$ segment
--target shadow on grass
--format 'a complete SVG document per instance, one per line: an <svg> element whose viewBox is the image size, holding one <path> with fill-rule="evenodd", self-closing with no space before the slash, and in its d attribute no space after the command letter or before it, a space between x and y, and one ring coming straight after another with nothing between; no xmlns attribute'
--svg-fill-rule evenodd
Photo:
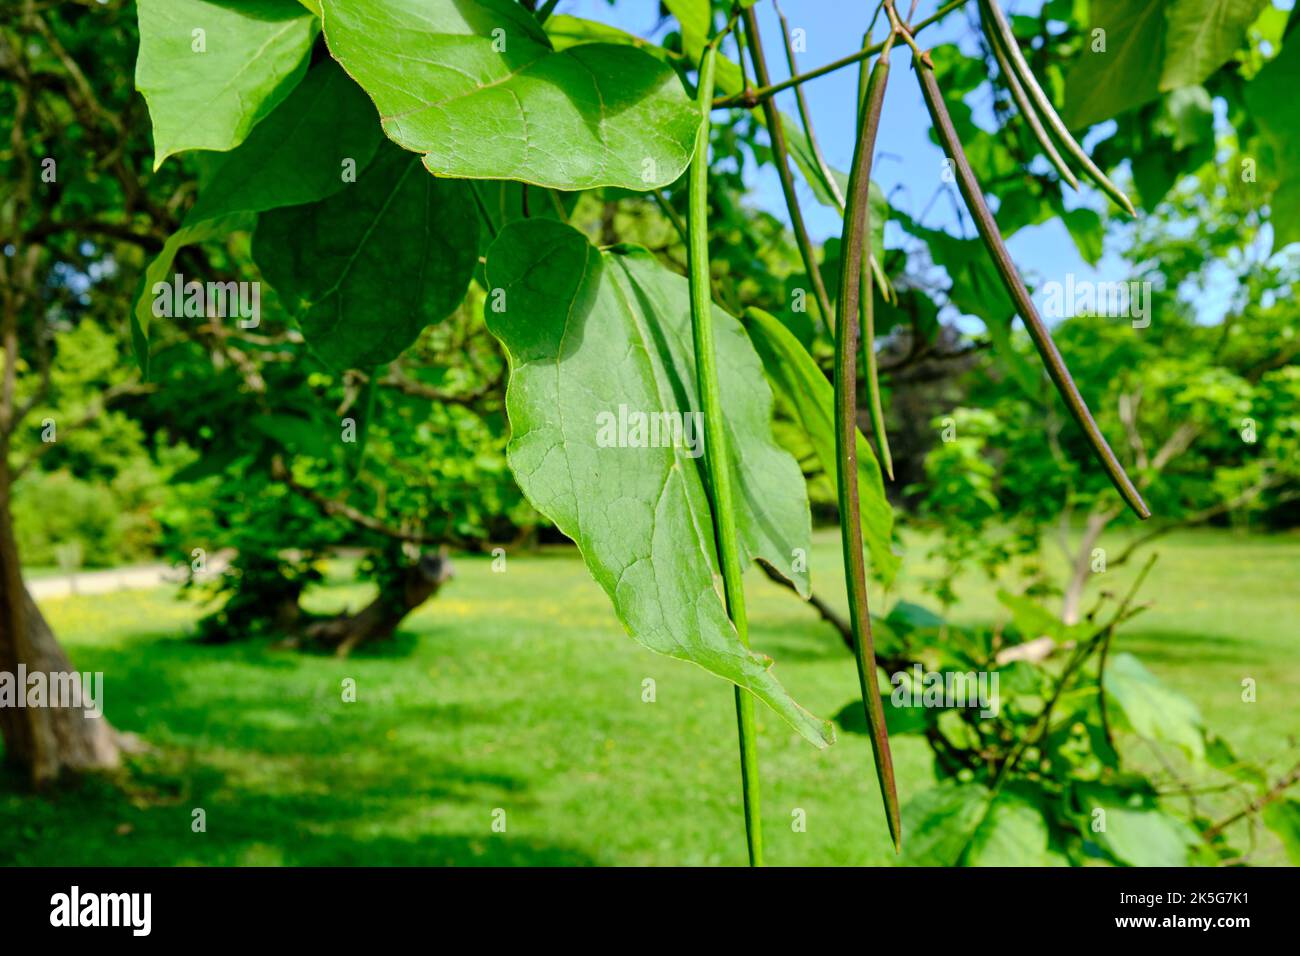
<svg viewBox="0 0 1300 956"><path fill-rule="evenodd" d="M484 804L482 833L423 832L420 825L434 822L447 802L475 783L477 775L446 766L429 768L430 779L444 781L423 790L418 808L411 799L394 806L386 794L353 786L338 792L291 794L230 790L229 781L209 767L191 764L177 774L136 760L122 783L93 777L37 797L23 790L24 782L10 771L0 773L0 864L113 866L240 865L269 866L352 865L428 866L434 865L581 866L597 863L581 851L490 830L490 802ZM194 832L195 809L204 810L205 831Z"/></svg>
<svg viewBox="0 0 1300 956"><path fill-rule="evenodd" d="M843 661L852 666L853 659L839 633L828 624L813 617L804 618L788 617L778 619L770 616L760 622L750 621L750 637L755 650L769 655L779 662L804 662Z"/></svg>
<svg viewBox="0 0 1300 956"><path fill-rule="evenodd" d="M1261 655L1259 644L1253 644L1238 637L1204 634L1190 634L1181 630L1132 628L1118 632L1114 645L1116 649L1132 653L1147 663L1183 667L1199 664L1220 664L1239 663Z"/></svg>
<svg viewBox="0 0 1300 956"><path fill-rule="evenodd" d="M393 662L384 654L344 661L252 644L213 646L153 635L151 640L129 637L115 650L90 646L77 649L78 667L105 672L106 715L118 728L136 733L155 751L134 758L119 778L91 777L36 797L13 771L0 772L0 865L590 865L598 862L582 851L519 833L533 803L527 779L495 769L486 754L446 753L449 728L507 728L511 717L499 707L438 701L435 682L414 662ZM508 833L492 832L493 810L508 807ZM420 635L404 635L398 651L408 653ZM206 831L192 830L197 808L205 813ZM355 682L356 700L344 701L343 682Z"/></svg>

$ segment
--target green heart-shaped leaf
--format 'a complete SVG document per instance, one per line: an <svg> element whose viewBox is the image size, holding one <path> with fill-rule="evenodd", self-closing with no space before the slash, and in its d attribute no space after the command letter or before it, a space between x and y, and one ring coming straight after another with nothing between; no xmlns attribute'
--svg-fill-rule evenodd
<svg viewBox="0 0 1300 956"><path fill-rule="evenodd" d="M154 133L155 169L171 154L193 149L228 150L240 144L257 123L288 95L301 80L308 66L307 56L320 24L297 0L246 0L238 4L208 0L138 0L140 45L136 68L136 86L148 103Z"/></svg>
<svg viewBox="0 0 1300 956"><path fill-rule="evenodd" d="M699 118L672 69L652 56L626 46L601 43L580 45L557 52L531 12L510 0L323 0L324 30L332 54L375 100L387 135L404 148L424 154L426 167L440 175L463 178L512 179L568 191L610 185L645 191L672 183L682 174L692 154Z"/></svg>
<svg viewBox="0 0 1300 956"><path fill-rule="evenodd" d="M411 344L425 326L441 320L461 303L477 261L478 221L468 183L434 178L420 165L419 158L385 142L355 183L323 201L271 211L260 216L252 253L263 273L297 317L305 337L323 361L336 368L367 367L389 362Z"/></svg>
<svg viewBox="0 0 1300 956"><path fill-rule="evenodd" d="M702 456L702 420L697 396L687 280L667 270L641 247L619 246L601 253L577 230L555 220L518 220L505 227L488 250L486 322L510 354L512 372L506 401L513 434L509 450L510 465L529 500L580 546L589 570L607 593L631 637L655 651L692 662L755 693L817 746L832 740L831 728L796 704L771 673L771 661L745 648L724 607ZM807 595L808 583L799 555L808 555L810 520L805 485L796 461L772 441L772 398L756 354L737 319L714 307L716 352L733 469L739 484L737 524L743 560L764 559Z"/></svg>
<svg viewBox="0 0 1300 956"><path fill-rule="evenodd" d="M233 231L253 228L254 214L273 208L310 202L330 195L347 185L346 173L349 162L353 171L366 167L383 139L368 99L337 65L327 59L314 67L300 85L235 149L225 155L179 227L147 267L133 317L142 368L147 368L148 336L156 283L171 281L174 258L183 246L220 238Z"/></svg>

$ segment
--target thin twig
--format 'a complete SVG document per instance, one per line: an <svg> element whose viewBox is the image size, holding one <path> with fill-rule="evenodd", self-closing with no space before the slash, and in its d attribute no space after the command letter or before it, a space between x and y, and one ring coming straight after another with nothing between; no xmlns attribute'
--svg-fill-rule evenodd
<svg viewBox="0 0 1300 956"><path fill-rule="evenodd" d="M713 100L713 108L743 107L751 108L763 103L782 91L828 74L866 59L880 52L884 46L883 42L855 52L805 73L774 84L767 83L759 77L760 88ZM964 5L969 0L951 0L932 15L918 22L912 29L912 34L918 33Z"/></svg>
<svg viewBox="0 0 1300 956"><path fill-rule="evenodd" d="M661 210L671 221L685 246L689 242L686 224L678 213L673 207L660 187L655 187L652 191L652 195Z"/></svg>
<svg viewBox="0 0 1300 956"><path fill-rule="evenodd" d="M781 115L774 102L770 98L763 101L763 109L775 163L796 240L808 279L812 286L823 321L829 330L832 319L831 305L798 200L790 167L787 144ZM756 14L752 6L744 11L745 36L758 83L766 84L769 78Z"/></svg>
<svg viewBox="0 0 1300 956"><path fill-rule="evenodd" d="M1243 809L1207 828L1202 835L1205 840L1210 841L1229 826L1243 818L1257 813L1265 807L1282 797L1286 790L1300 781L1300 764L1296 764L1289 773L1275 783L1268 792L1258 797Z"/></svg>

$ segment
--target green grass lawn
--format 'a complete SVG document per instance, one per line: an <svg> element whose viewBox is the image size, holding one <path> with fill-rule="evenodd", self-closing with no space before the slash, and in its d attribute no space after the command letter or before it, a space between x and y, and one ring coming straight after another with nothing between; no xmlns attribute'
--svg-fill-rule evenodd
<svg viewBox="0 0 1300 956"><path fill-rule="evenodd" d="M107 715L119 728L139 733L157 752L136 762L125 789L91 781L39 799L19 793L20 781L0 776L0 864L742 864L745 859L733 701L729 686L691 665L656 656L627 638L573 550L511 557L505 573L493 573L489 559L457 558L458 578L407 622L396 643L343 661L255 644L209 647L188 639L200 610L161 590L49 601L44 609L79 669L104 671ZM1156 604L1123 631L1116 646L1137 653L1165 680L1200 701L1208 723L1254 759L1277 760L1296 731L1299 696L1300 540L1200 532L1169 539L1144 594ZM760 706L759 715L767 857L770 864L888 864L893 861L865 737L850 734L820 753ZM753 572L748 576L754 645L776 658L776 673L801 703L825 717L857 696L855 669L838 636L784 590ZM818 533L811 564L816 590L839 599L843 580L835 534ZM931 780L929 753L915 738L898 738L895 753L903 798ZM872 593L875 609L885 610L899 595L924 602L918 583L929 569L920 543L912 540L897 594ZM955 616L972 623L999 614L989 586L971 578ZM334 585L311 596L317 610L357 605L368 596L363 588ZM1240 702L1242 678L1258 681L1258 703ZM1109 571L1105 586L1120 589L1136 569ZM347 677L356 681L357 701L343 703L340 687ZM791 831L794 809L806 811L807 832ZM206 832L192 832L193 809L206 812ZM656 681L656 702L641 701L646 678ZM491 829L497 808L505 810L506 833Z"/></svg>

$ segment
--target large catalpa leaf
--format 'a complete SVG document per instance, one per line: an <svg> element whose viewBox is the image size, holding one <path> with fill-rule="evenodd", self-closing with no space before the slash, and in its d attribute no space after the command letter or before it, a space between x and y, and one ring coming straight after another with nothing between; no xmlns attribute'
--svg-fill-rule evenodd
<svg viewBox="0 0 1300 956"><path fill-rule="evenodd" d="M230 232L254 227L256 213L275 208L311 202L341 191L354 177L347 173L366 167L382 139L371 105L364 94L332 60L317 64L290 96L235 149L225 154L178 229L148 266L134 316L137 337L147 345L155 283L171 281L174 258L183 246L219 238ZM202 282L211 277L185 276Z"/></svg>
<svg viewBox="0 0 1300 956"><path fill-rule="evenodd" d="M837 209L843 208L840 199L846 191L847 175L836 169L824 170L800 124L788 115L780 111L780 119L790 157L807 182L817 203ZM600 42L634 46L667 63L671 55L664 47L604 23L565 15L556 15L547 19L544 29L556 50L565 50L578 45ZM707 0L665 0L665 6L678 19L682 29L682 44L689 61L698 62L708 38L709 12ZM715 89L720 96L740 93L744 86L742 72L738 64L719 54L716 59ZM872 219L874 248L883 248L883 230L888 207L880 187L874 181L871 185ZM766 128L767 122L763 109L755 108L750 112L755 121Z"/></svg>
<svg viewBox="0 0 1300 956"><path fill-rule="evenodd" d="M1138 4L1127 0L1094 0L1090 8L1090 30L1105 30L1106 49L1094 51L1091 44L1085 46L1068 72L1065 81L1065 101L1061 116L1071 129L1083 129L1155 99L1159 94L1164 48L1166 0Z"/></svg>
<svg viewBox="0 0 1300 956"><path fill-rule="evenodd" d="M426 326L442 320L463 301L478 256L478 218L468 182L431 177L416 156L383 141L374 158L348 189L318 202L269 211L260 216L252 251L259 268L297 318L308 342L325 363L339 369L379 365L397 357Z"/></svg>
<svg viewBox="0 0 1300 956"><path fill-rule="evenodd" d="M513 0L322 0L324 31L332 54L374 99L388 136L405 148L422 154L429 169L439 175L477 179L512 179L568 191L609 185L644 191L676 181L692 155L699 117L672 69L647 53L621 45L601 43L580 45L557 52L533 14Z"/></svg>
<svg viewBox="0 0 1300 956"><path fill-rule="evenodd" d="M1247 29L1269 4L1269 0L1166 0L1166 35L1165 54L1160 89L1166 91L1199 84L1230 59L1245 41Z"/></svg>
<svg viewBox="0 0 1300 956"><path fill-rule="evenodd" d="M1152 100L1164 92L1201 83L1232 57L1244 42L1247 28L1267 6L1266 0L1093 0L1090 10L1089 29L1105 31L1106 50L1095 49L1091 40L1067 75L1064 118L1072 128L1081 128L1110 118Z"/></svg>
<svg viewBox="0 0 1300 956"><path fill-rule="evenodd" d="M332 61L325 60L315 65L297 89L235 150L229 153L201 191L188 216L187 223L243 210L257 212L319 200L347 188L374 155L383 138L372 109L363 91Z"/></svg>
<svg viewBox="0 0 1300 956"><path fill-rule="evenodd" d="M1300 99L1293 94L1300 81L1300 29L1292 29L1282 49L1256 76L1245 88L1246 100L1252 114L1272 146L1275 156L1279 159L1300 155ZM1288 162L1276 164L1261 163L1262 170L1274 165L1273 173L1280 173L1277 187L1270 197L1271 222L1275 231L1275 242L1278 249L1292 242L1300 241L1300 178L1294 175Z"/></svg>
<svg viewBox="0 0 1300 956"><path fill-rule="evenodd" d="M1036 801L1012 792L1004 791L995 797L984 813L983 819L969 841L963 862L966 866L995 867L1037 867L1070 865L1068 859L1051 849L1049 825L1042 808Z"/></svg>
<svg viewBox="0 0 1300 956"><path fill-rule="evenodd" d="M726 613L705 481L687 283L639 247L619 246L601 253L574 228L554 220L519 220L505 227L488 250L486 321L509 353L512 368L506 403L513 432L508 460L530 502L579 545L589 570L610 597L630 636L655 651L694 663L753 692L819 747L832 739L831 727L797 705L772 675L770 660L743 647ZM808 583L803 561L811 536L806 489L797 464L771 437L772 398L758 358L736 319L715 307L714 320L721 392L734 471L741 493L736 517L743 559L764 559L807 595ZM679 413L684 426L677 442L665 423Z"/></svg>
<svg viewBox="0 0 1300 956"><path fill-rule="evenodd" d="M171 154L193 149L227 150L239 145L259 121L270 113L300 82L308 66L307 57L320 22L297 0L241 0L237 3L214 0L138 0L140 45L136 68L136 86L148 103L154 133L155 169Z"/></svg>

